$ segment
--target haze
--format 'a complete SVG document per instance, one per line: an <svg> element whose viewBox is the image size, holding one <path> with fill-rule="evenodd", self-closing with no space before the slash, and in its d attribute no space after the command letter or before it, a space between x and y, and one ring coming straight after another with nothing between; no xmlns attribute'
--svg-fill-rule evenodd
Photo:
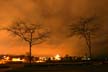
<svg viewBox="0 0 108 72"><path fill-rule="evenodd" d="M96 55L108 55L108 44L107 46L108 41L107 22L108 14L108 10L107 5L108 1L106 0L0 0L0 25L3 26L7 26L12 23L15 19L20 18L25 20L28 21L36 23L40 23L51 29L52 34L51 32L51 39L46 42L42 44L36 45L33 47L32 52L33 50L33 55L40 56L53 56L57 54L59 54L63 56L67 54L74 56L81 56L87 54L87 50L84 41L76 37L68 38L66 36L67 32L66 25L72 22L73 20L78 18L81 17L91 16L96 14L99 18L98 23L102 24L102 30L98 35L98 36L93 42L93 54ZM26 42L20 40L9 33L8 33L5 31L0 31L0 54L25 54L27 53L29 49L26 43Z"/></svg>

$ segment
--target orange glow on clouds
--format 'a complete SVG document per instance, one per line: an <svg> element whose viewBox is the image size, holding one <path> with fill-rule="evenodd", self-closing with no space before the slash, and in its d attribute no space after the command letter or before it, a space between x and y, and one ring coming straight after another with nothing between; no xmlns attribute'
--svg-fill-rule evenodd
<svg viewBox="0 0 108 72"><path fill-rule="evenodd" d="M0 25L2 26L6 26L12 23L13 20L17 18L22 18L20 19L26 18L30 20L31 21L35 22L37 21L41 21L40 23L44 24L44 25L49 27L50 28L52 32L52 36L48 43L45 43L38 45L33 46L32 50L32 54L38 56L54 56L57 54L61 54L59 55L64 56L67 54L74 56L79 55L85 55L87 52L86 46L84 45L85 43L81 40L75 37L71 38L66 38L63 33L65 33L66 32L64 28L65 27L64 24L67 24L72 21L70 16L75 17L77 17L85 15L89 15L94 12L94 11L91 10L94 10L96 6L99 6L99 8L97 7L95 11L95 13L100 15L104 16L105 13L106 19L104 22L106 22L106 27L107 27L107 20L108 11L106 7L107 7L107 2L108 4L107 0L103 0L103 1L99 0L35 0L38 2L36 3L31 1L33 0L0 0ZM26 54L29 50L28 46L26 42L20 40L14 36L4 31L0 31L0 54ZM107 32L107 28L106 29L106 33ZM106 6L104 6L105 4ZM101 23L103 24L105 23ZM97 2L98 1L98 4Z"/></svg>

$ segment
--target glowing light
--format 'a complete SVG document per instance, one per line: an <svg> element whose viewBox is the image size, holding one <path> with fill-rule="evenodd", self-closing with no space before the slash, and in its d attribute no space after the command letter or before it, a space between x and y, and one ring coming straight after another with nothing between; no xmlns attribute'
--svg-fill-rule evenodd
<svg viewBox="0 0 108 72"><path fill-rule="evenodd" d="M35 62L37 63L42 63L46 62L42 60L38 60L38 61Z"/></svg>
<svg viewBox="0 0 108 72"><path fill-rule="evenodd" d="M48 57L39 57L39 60L35 61L37 63L41 63L46 62L47 58Z"/></svg>
<svg viewBox="0 0 108 72"><path fill-rule="evenodd" d="M10 58L9 56L4 59L8 60L10 59Z"/></svg>
<svg viewBox="0 0 108 72"><path fill-rule="evenodd" d="M46 61L47 59L47 57L39 57L39 60Z"/></svg>
<svg viewBox="0 0 108 72"><path fill-rule="evenodd" d="M61 58L59 54L58 53L55 57L54 56L55 60L61 60Z"/></svg>
<svg viewBox="0 0 108 72"><path fill-rule="evenodd" d="M20 61L20 58L12 58L12 61Z"/></svg>
<svg viewBox="0 0 108 72"><path fill-rule="evenodd" d="M8 56L3 56L4 60L9 60L11 58Z"/></svg>
<svg viewBox="0 0 108 72"><path fill-rule="evenodd" d="M12 58L12 61L15 62L20 62L18 61L24 62L25 60L24 59L16 58Z"/></svg>
<svg viewBox="0 0 108 72"><path fill-rule="evenodd" d="M0 60L0 64L6 64L6 61L4 60Z"/></svg>

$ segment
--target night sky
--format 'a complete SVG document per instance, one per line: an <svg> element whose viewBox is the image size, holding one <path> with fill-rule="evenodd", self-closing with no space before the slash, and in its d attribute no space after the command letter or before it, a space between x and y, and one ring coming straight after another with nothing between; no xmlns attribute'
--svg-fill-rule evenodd
<svg viewBox="0 0 108 72"><path fill-rule="evenodd" d="M94 39L93 40L93 44L92 48L93 52L93 55L98 56L98 55L103 56L108 55L108 31L107 33L108 27L107 29L108 17L108 0L0 0L0 23L1 27L5 27L11 24L12 24L13 21L19 18L23 20L29 21L35 23L40 23L49 28L51 32L51 36L49 40L44 43L37 45L33 46L32 50L33 54L33 55L40 56L53 56L57 54L59 54L62 56L66 55L67 54L73 56L82 56L88 53L87 50L84 40L74 36L75 37L68 38L67 35L68 30L67 29L66 25L71 23L76 19L80 18L81 17L87 17L91 16L96 15L98 18L96 22L98 24L102 24L101 29L97 35L98 36ZM27 43L21 40L8 32L4 31L0 31L0 54L25 54L27 53L29 49Z"/></svg>

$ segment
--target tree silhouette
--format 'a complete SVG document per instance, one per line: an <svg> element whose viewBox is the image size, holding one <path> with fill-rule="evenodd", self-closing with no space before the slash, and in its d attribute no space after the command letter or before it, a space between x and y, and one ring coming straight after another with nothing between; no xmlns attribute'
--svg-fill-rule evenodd
<svg viewBox="0 0 108 72"><path fill-rule="evenodd" d="M17 36L28 43L29 47L29 51L30 55L29 56L29 61L31 65L32 59L32 50L31 50L33 45L42 43L43 42L47 40L49 36L49 30L43 27L41 26L43 25L28 23L21 20L17 20L19 21L16 21L11 25L6 28L5 29L13 34Z"/></svg>
<svg viewBox="0 0 108 72"><path fill-rule="evenodd" d="M93 23L98 19L94 16L92 17L82 18L81 17L79 21L77 21L77 23L69 25L68 28L69 26L69 32L70 32L69 36L72 37L74 35L80 36L80 38L84 38L85 41L88 49L89 51L89 57L92 58L92 41L91 41L94 36L95 36L97 31L99 31L100 25L96 23Z"/></svg>

